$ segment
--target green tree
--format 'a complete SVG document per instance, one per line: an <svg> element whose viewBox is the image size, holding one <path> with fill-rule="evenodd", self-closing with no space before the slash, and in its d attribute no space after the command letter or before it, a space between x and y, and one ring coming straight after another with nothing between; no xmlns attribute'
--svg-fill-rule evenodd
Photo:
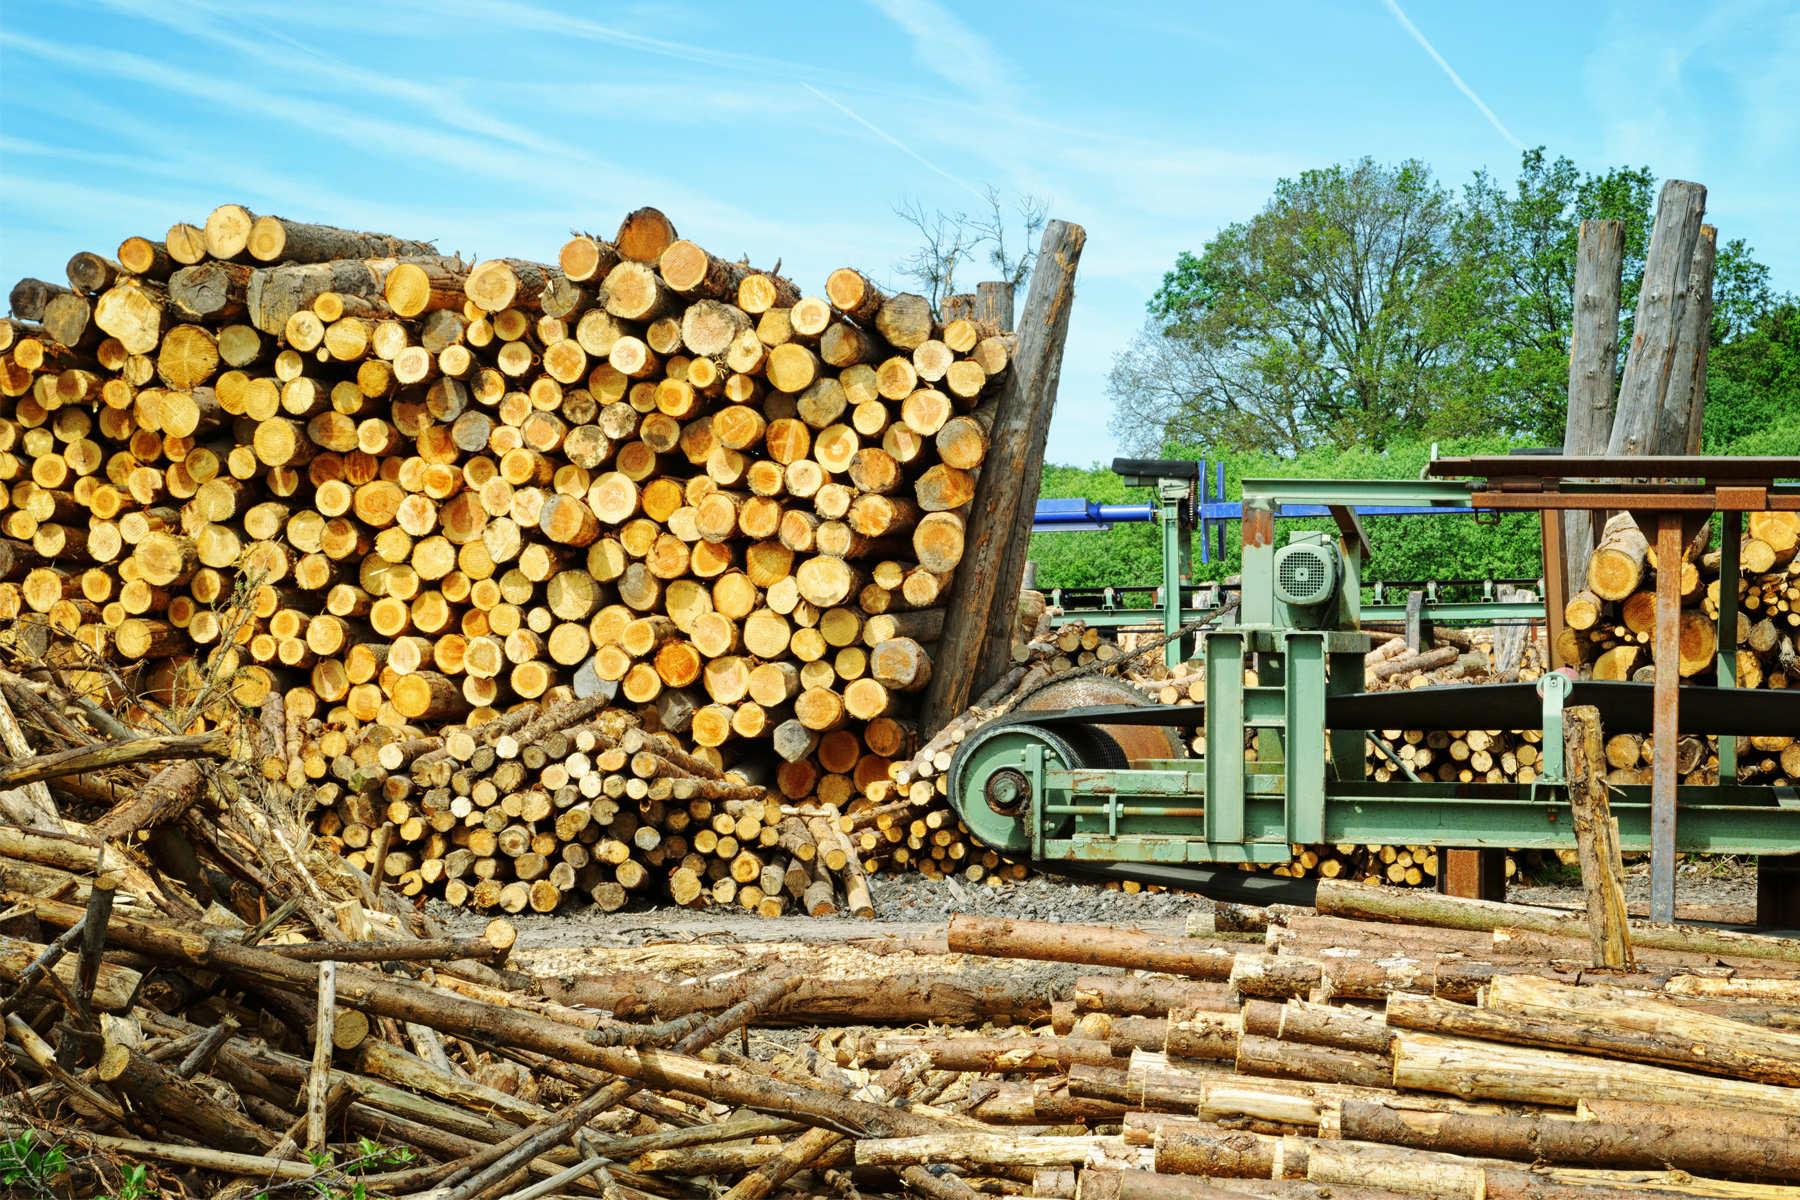
<svg viewBox="0 0 1800 1200"><path fill-rule="evenodd" d="M1388 168L1365 161L1284 179L1262 213L1224 230L1197 254L1182 253L1149 303L1150 322L1110 374L1114 433L1133 451L1185 443L1219 451L1267 449L1292 457L1320 447L1380 449L1394 440L1498 434L1520 444L1558 445L1563 434L1574 277L1581 220L1606 217L1625 224L1619 368L1627 352L1653 215L1656 177L1648 167L1615 167L1593 174L1540 148L1526 151L1511 185L1481 171L1453 198L1415 161ZM1790 369L1794 300L1773 293L1769 273L1740 238L1719 245L1716 263L1706 443L1721 446L1754 435L1760 445L1783 447L1797 395Z"/></svg>
<svg viewBox="0 0 1800 1200"><path fill-rule="evenodd" d="M1436 378L1455 355L1458 335L1450 301L1460 286L1452 242L1456 212L1454 197L1417 161L1388 167L1366 159L1350 166L1333 166L1279 182L1270 205L1250 220L1227 227L1197 255L1183 252L1149 305L1153 326L1117 361L1110 381L1115 400L1114 432L1129 447L1143 451L1171 438L1236 448L1271 447L1289 455L1316 444L1381 445L1398 432L1427 425L1442 393Z"/></svg>

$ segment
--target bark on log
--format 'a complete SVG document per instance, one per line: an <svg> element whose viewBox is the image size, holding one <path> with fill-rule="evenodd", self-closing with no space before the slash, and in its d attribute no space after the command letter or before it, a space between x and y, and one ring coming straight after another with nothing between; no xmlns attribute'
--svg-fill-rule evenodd
<svg viewBox="0 0 1800 1200"><path fill-rule="evenodd" d="M1471 1156L1508 1158L1529 1162L1543 1160L1599 1167L1656 1169L1665 1167L1721 1176L1783 1180L1800 1177L1800 1149L1790 1140L1749 1136L1730 1128L1702 1128L1673 1121L1621 1124L1539 1114L1493 1116L1405 1110L1367 1101L1345 1100L1338 1108L1337 1133L1342 1138Z"/></svg>
<svg viewBox="0 0 1800 1200"><path fill-rule="evenodd" d="M1563 452L1567 455L1598 455L1605 454L1613 424L1624 236L1623 221L1591 219L1581 221L1578 241L1566 419ZM1601 514L1585 511L1571 511L1563 514L1565 580L1584 579L1586 566L1596 540Z"/></svg>
<svg viewBox="0 0 1800 1200"><path fill-rule="evenodd" d="M1021 958L1151 970L1209 980L1229 979L1235 958L1233 952L1192 938L1161 936L1118 927L990 918L955 913L948 923L947 938L950 951L1004 958Z"/></svg>
<svg viewBox="0 0 1800 1200"><path fill-rule="evenodd" d="M1321 880L1314 900L1319 912L1368 920L1418 924L1488 932L1501 927L1515 927L1559 936L1585 938L1585 919L1581 916L1522 905L1457 898L1424 892L1375 887L1338 880ZM1673 926L1634 922L1629 930L1632 943L1639 947L1800 964L1800 943L1787 939L1691 926Z"/></svg>
<svg viewBox="0 0 1800 1200"><path fill-rule="evenodd" d="M1678 334L1670 382L1657 422L1656 454L1699 454L1702 439L1708 351L1712 332L1714 269L1717 231L1713 226L1702 224L1694 249L1680 329Z"/></svg>
<svg viewBox="0 0 1800 1200"><path fill-rule="evenodd" d="M1614 421L1607 448L1608 457L1633 457L1655 452L1657 419L1670 388L1679 332L1694 253L1705 207L1706 188L1692 182L1669 180L1663 185L1645 262L1644 276L1634 321L1633 340L1621 383Z"/></svg>
<svg viewBox="0 0 1800 1200"><path fill-rule="evenodd" d="M1019 343L1010 374L997 398L988 454L965 531L965 554L993 567L960 580L956 607L937 645L938 664L921 713L921 730L929 737L1010 668L1011 627L1026 553L1026 539L1018 535L1022 497L1037 495L1045 443L1055 400L1073 296L1075 272L1086 237L1082 227L1055 220L1046 226L1026 303Z"/></svg>

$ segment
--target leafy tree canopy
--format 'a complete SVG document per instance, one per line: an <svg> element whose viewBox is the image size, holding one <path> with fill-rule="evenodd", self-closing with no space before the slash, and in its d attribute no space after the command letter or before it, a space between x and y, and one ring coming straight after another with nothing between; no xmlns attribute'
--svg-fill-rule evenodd
<svg viewBox="0 0 1800 1200"><path fill-rule="evenodd" d="M1523 154L1518 178L1508 185L1481 171L1454 195L1415 160L1388 167L1367 159L1282 180L1262 212L1225 228L1198 253L1182 252L1150 301L1146 328L1113 367L1114 432L1129 449L1145 453L1180 444L1298 456L1315 449L1381 449L1397 441L1495 434L1516 444L1559 445L1563 431L1575 261L1581 220L1615 218L1626 226L1620 361L1629 342L1655 200L1655 177L1648 168L1615 167L1594 175L1539 148ZM1764 440L1790 437L1800 400L1794 299L1773 292L1769 273L1740 238L1721 243L1716 260L1706 436L1709 448L1752 435Z"/></svg>

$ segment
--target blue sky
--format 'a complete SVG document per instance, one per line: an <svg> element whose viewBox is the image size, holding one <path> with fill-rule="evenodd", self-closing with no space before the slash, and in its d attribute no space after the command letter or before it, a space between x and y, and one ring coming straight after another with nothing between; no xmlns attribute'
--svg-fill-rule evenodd
<svg viewBox="0 0 1800 1200"><path fill-rule="evenodd" d="M1800 2L1475 5L1456 0L1358 0L1103 6L1059 0L954 7L927 0L745 5L680 0L601 5L534 1L112 0L86 4L0 0L0 280L31 274L58 280L67 255L194 220L227 199L260 211L436 240L446 250L551 260L572 227L610 233L625 210L650 202L714 252L781 268L809 291L847 263L889 280L913 241L892 207L906 198L947 210L979 206L982 186L1049 197L1053 213L1089 230L1049 459L1082 464L1111 457L1104 376L1173 256L1259 208L1277 178L1338 160L1422 158L1454 185L1482 166L1510 179L1521 147L1542 144L1591 168L1623 162L1706 183L1721 237L1747 237L1783 289L1800 290Z"/></svg>

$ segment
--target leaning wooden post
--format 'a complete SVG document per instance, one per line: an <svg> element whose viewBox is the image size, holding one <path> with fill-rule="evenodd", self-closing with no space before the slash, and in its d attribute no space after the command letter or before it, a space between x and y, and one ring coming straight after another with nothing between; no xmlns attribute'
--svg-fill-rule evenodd
<svg viewBox="0 0 1800 1200"><path fill-rule="evenodd" d="M1564 710L1571 805L1595 965L1622 968L1631 962L1622 868L1615 822L1611 816L1605 777L1606 764L1600 716L1597 707L1585 705Z"/></svg>
<svg viewBox="0 0 1800 1200"><path fill-rule="evenodd" d="M1713 284L1717 231L1712 225L1702 225L1695 246L1690 270L1687 299L1678 338L1671 380L1658 423L1656 452L1660 454L1698 454L1700 450L1706 393L1706 374L1713 308Z"/></svg>
<svg viewBox="0 0 1800 1200"><path fill-rule="evenodd" d="M1632 343L1622 378L1607 454L1611 457L1641 456L1654 452L1658 417L1670 388L1695 245L1698 240L1707 190L1699 184L1671 179L1662 189L1648 251L1634 324Z"/></svg>
<svg viewBox="0 0 1800 1200"><path fill-rule="evenodd" d="M1086 235L1081 226L1054 220L1046 227L1021 319L1011 370L997 397L988 452L966 519L964 561L975 569L962 572L938 645L931 683L921 715L921 730L929 737L1010 665L1010 629L1027 551L1031 508L1037 495L1073 297L1074 277Z"/></svg>
<svg viewBox="0 0 1800 1200"><path fill-rule="evenodd" d="M1574 295L1567 406L1563 452L1567 455L1604 455L1613 425L1624 230L1622 220L1584 220L1580 226ZM1565 579L1576 582L1584 578L1586 563L1596 541L1599 513L1572 509L1563 515Z"/></svg>

